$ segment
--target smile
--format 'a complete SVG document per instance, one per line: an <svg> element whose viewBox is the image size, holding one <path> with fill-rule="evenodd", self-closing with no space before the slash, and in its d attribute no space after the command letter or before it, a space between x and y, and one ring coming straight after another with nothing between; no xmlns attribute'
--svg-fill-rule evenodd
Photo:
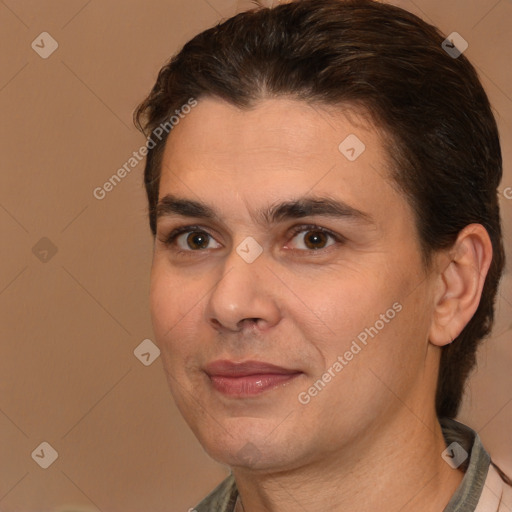
<svg viewBox="0 0 512 512"><path fill-rule="evenodd" d="M206 372L214 389L227 396L240 398L254 396L258 395L264 392L281 386L289 382L299 376L302 372L256 361L248 361L240 363L236 363L229 361L217 361L207 366Z"/></svg>

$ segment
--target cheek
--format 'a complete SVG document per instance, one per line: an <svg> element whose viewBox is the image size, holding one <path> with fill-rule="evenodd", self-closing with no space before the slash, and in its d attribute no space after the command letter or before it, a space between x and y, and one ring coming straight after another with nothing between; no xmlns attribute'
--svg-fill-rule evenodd
<svg viewBox="0 0 512 512"><path fill-rule="evenodd" d="M317 276L308 284L304 281L297 282L294 290L312 313L309 318L318 318L321 331L317 330L302 317L296 319L304 336L314 345L318 356L314 365L314 373L321 373L333 365L340 355L349 362L342 373L351 380L370 379L368 386L376 379L368 373L368 366L392 377L399 369L404 357L409 357L415 343L422 343L422 334L425 327L422 294L420 289L411 295L410 285L412 276L407 274L402 264L388 268L378 265L379 272L349 270L345 269L323 276Z"/></svg>
<svg viewBox="0 0 512 512"><path fill-rule="evenodd" d="M157 342L160 348L168 347L173 344L173 340L180 337L178 334L186 322L182 321L193 314L193 309L194 305L197 301L197 294L177 276L168 272L163 265L157 262L153 264L151 273L150 292L150 309L153 328Z"/></svg>
<svg viewBox="0 0 512 512"><path fill-rule="evenodd" d="M159 254L155 256L151 271L150 288L150 300L151 314L158 325L162 325L167 324L167 330L188 312L192 310L198 296L201 285L178 271L172 271L170 266L164 254Z"/></svg>
<svg viewBox="0 0 512 512"><path fill-rule="evenodd" d="M157 339L160 340L166 332L172 326L176 316L176 311L175 304L176 298L167 282L159 271L153 267L151 276L150 293L150 307L153 326Z"/></svg>
<svg viewBox="0 0 512 512"><path fill-rule="evenodd" d="M387 285L385 275L375 276L369 271L360 271L340 269L339 273L335 271L321 276L317 276L307 282L302 280L296 283L294 290L298 297L302 299L313 315L320 319L326 330L330 333L330 337L334 336L338 339L352 337L366 327L372 325L379 319L379 315L387 311L397 299L397 292Z"/></svg>

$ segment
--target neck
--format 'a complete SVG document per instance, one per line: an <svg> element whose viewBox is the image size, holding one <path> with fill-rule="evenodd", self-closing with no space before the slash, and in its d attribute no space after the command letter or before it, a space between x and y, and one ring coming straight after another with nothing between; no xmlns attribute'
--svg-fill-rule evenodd
<svg viewBox="0 0 512 512"><path fill-rule="evenodd" d="M342 448L319 460L314 460L293 469L278 472L270 471L253 471L242 468L232 469L240 496L235 512L294 512L298 510L329 510L333 512L344 512L352 510L389 512L410 509L420 512L438 512L444 509L463 478L463 472L453 469L442 459L441 454L446 447L440 426L435 415L428 420L421 421L406 408L402 408L402 413L386 424L380 424L371 432L367 431Z"/></svg>

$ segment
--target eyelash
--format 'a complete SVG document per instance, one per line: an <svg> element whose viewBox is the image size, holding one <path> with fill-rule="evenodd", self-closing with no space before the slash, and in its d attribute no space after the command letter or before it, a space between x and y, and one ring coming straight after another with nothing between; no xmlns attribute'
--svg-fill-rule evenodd
<svg viewBox="0 0 512 512"><path fill-rule="evenodd" d="M171 246L175 245L177 237L185 233L196 232L203 233L209 237L213 238L213 236L207 232L204 228L198 225L190 225L179 227L173 230L163 241L166 246ZM346 239L340 235L336 234L325 228L312 224L305 225L301 225L293 227L291 235L293 239L298 234L302 232L313 231L323 233L329 236L338 243L342 243L346 242ZM192 255L189 253L197 253L206 251L205 249L199 250L194 250L191 249L187 250L180 250L176 252L179 254L183 254ZM330 246L316 250L296 249L296 251L311 253L318 253L322 251L328 250Z"/></svg>

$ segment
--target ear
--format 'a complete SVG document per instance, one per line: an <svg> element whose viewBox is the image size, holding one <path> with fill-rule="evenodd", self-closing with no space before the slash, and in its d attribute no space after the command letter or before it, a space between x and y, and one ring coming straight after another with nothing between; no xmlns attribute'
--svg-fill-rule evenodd
<svg viewBox="0 0 512 512"><path fill-rule="evenodd" d="M477 310L480 300L485 280L492 258L492 243L486 230L481 224L470 224L460 232L452 248L448 253L448 260L438 277L438 287L436 293L432 321L429 333L429 341L436 346L443 346L449 344L458 336Z"/></svg>

